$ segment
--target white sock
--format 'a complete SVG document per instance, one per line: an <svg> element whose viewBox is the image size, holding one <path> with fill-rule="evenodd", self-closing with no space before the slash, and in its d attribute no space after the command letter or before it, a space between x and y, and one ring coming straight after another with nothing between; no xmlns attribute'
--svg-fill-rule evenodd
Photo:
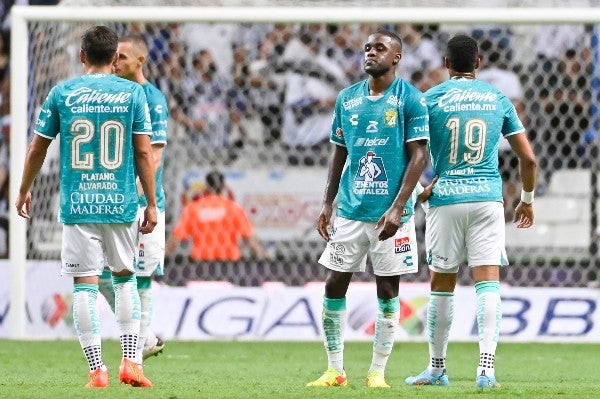
<svg viewBox="0 0 600 399"><path fill-rule="evenodd" d="M148 349L154 346L157 339L151 328L152 304L152 294L151 289L138 289L139 294L140 298L141 308L140 331L140 340L144 343L144 348Z"/></svg>
<svg viewBox="0 0 600 399"><path fill-rule="evenodd" d="M495 377L495 354L499 336L501 317L502 317L500 291L498 281L483 281L475 285L477 296L477 321L479 337L480 358L477 370L477 376L484 374L488 377Z"/></svg>
<svg viewBox="0 0 600 399"><path fill-rule="evenodd" d="M378 371L385 373L386 364L392 351L395 340L396 330L399 322L400 314L399 297L385 300L378 298L378 310L376 318L375 333L373 344L373 350L372 361L368 372Z"/></svg>
<svg viewBox="0 0 600 399"><path fill-rule="evenodd" d="M114 288L112 282L112 277L109 270L105 270L102 274L99 279L99 290L106 300L114 314L115 308L115 297Z"/></svg>
<svg viewBox="0 0 600 399"><path fill-rule="evenodd" d="M344 370L344 333L346 321L346 302L345 298L335 299L324 298L322 317L322 324L325 338L324 343L326 349L328 360L328 368L333 368L342 374Z"/></svg>
<svg viewBox="0 0 600 399"><path fill-rule="evenodd" d="M73 297L73 318L79 341L89 366L90 372L104 365L102 357L101 345L100 322L97 310L97 299L98 287L94 284L74 284Z"/></svg>
<svg viewBox="0 0 600 399"><path fill-rule="evenodd" d="M431 292L427 310L427 331L429 343L429 347L430 363L427 370L432 374L437 376L442 374L446 368L445 364L449 334L453 318L454 306L454 294L450 292Z"/></svg>
<svg viewBox="0 0 600 399"><path fill-rule="evenodd" d="M123 353L123 357L138 363L142 364L142 357L143 343L139 346L140 342L139 338L140 326L140 302L135 275L123 277L113 276L113 284L115 292L115 314L120 333L120 337Z"/></svg>

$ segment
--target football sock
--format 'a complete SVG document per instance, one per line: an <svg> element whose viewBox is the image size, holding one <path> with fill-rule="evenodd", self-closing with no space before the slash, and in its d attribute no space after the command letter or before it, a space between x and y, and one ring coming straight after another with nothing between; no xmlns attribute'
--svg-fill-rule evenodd
<svg viewBox="0 0 600 399"><path fill-rule="evenodd" d="M152 304L151 277L147 277L137 276L137 285L140 298L141 308L140 331L140 339L145 347L148 348L154 345L156 341L156 337L151 328Z"/></svg>
<svg viewBox="0 0 600 399"><path fill-rule="evenodd" d="M427 333L429 344L430 363L428 369L429 372L434 375L441 375L446 367L445 361L446 357L449 333L452 324L454 309L454 293L450 292L431 292L427 310Z"/></svg>
<svg viewBox="0 0 600 399"><path fill-rule="evenodd" d="M105 269L102 273L99 279L99 291L104 297L108 303L114 314L115 306L115 295L113 286L112 281L112 276L110 270Z"/></svg>
<svg viewBox="0 0 600 399"><path fill-rule="evenodd" d="M123 353L123 357L128 359L137 363L142 363L142 350L138 348L139 343L140 319L140 300L137 288L136 276L134 275L119 277L113 276L113 283L115 294L115 314L120 333L121 346Z"/></svg>
<svg viewBox="0 0 600 399"><path fill-rule="evenodd" d="M324 344L326 349L328 360L328 368L333 368L342 374L344 368L343 356L344 346L344 341L343 337L346 321L346 298L332 299L324 297L322 317L322 323L325 337Z"/></svg>
<svg viewBox="0 0 600 399"><path fill-rule="evenodd" d="M384 372L394 344L396 329L399 322L400 314L400 310L399 297L389 299L384 299L378 298L378 310L376 318L372 360L370 367L369 372L378 371Z"/></svg>
<svg viewBox="0 0 600 399"><path fill-rule="evenodd" d="M96 304L97 300L98 286L94 284L74 284L73 307L73 318L79 341L91 371L104 365L102 357L101 348L100 322Z"/></svg>
<svg viewBox="0 0 600 399"><path fill-rule="evenodd" d="M477 299L477 322L479 339L480 359L477 369L477 375L484 373L489 377L495 377L494 360L499 334L502 314L501 309L500 286L499 281L485 281L475 284Z"/></svg>

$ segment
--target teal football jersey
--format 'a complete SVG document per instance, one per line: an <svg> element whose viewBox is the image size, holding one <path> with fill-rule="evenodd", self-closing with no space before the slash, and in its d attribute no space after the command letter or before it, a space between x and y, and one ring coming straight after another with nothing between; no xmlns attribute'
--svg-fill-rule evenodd
<svg viewBox="0 0 600 399"><path fill-rule="evenodd" d="M101 223L126 223L135 221L139 204L136 183L136 171L133 142L133 134L151 134L150 118L145 93L140 85L110 74L97 73L82 76L65 82L53 87L43 105L35 127L36 134L53 139L60 135L61 174L60 185L60 221L66 224Z"/></svg>
<svg viewBox="0 0 600 399"><path fill-rule="evenodd" d="M148 103L152 128L151 144L162 144L166 146L167 142L168 107L165 97L161 91L149 82L146 82L143 86ZM160 166L156 173L156 191L157 207L160 212L165 212L166 208L165 192L162 183L163 170L166 151L163 150L161 162ZM144 207L148 205L145 195L140 196L140 205Z"/></svg>
<svg viewBox="0 0 600 399"><path fill-rule="evenodd" d="M524 132L524 128L511 101L497 89L485 82L475 79L460 78L449 80L430 89L425 93L430 117L430 152L433 169L438 178L429 201L431 207L458 203L488 201L503 201L501 176L498 167L498 150L501 137Z"/></svg>
<svg viewBox="0 0 600 399"><path fill-rule="evenodd" d="M423 94L409 83L396 78L381 97L373 98L369 96L368 80L364 80L342 90L337 97L332 126L331 139L334 144L345 146L348 152L348 158L341 179L338 193L337 214L347 219L373 222L377 222L391 205L398 194L409 158L405 144L410 141L429 139L428 114ZM414 205L412 197L405 206L402 221L406 221L414 212Z"/></svg>

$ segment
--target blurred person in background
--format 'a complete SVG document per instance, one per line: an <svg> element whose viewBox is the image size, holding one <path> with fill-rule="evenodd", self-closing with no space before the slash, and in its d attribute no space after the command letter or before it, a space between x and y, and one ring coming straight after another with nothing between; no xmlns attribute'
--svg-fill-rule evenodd
<svg viewBox="0 0 600 399"><path fill-rule="evenodd" d="M254 257L260 260L268 259L267 253L256 236L250 221L243 207L230 198L226 189L225 178L221 172L214 170L207 174L205 178L206 186L204 193L196 197L185 205L167 243L166 251L168 255L175 251L180 242L191 241L191 246L189 257L191 261L239 261L242 257L241 240L247 245Z"/></svg>

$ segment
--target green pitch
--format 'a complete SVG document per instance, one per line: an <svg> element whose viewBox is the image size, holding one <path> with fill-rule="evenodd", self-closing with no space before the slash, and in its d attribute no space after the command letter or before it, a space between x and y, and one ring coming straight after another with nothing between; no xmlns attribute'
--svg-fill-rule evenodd
<svg viewBox="0 0 600 399"><path fill-rule="evenodd" d="M82 387L87 381L87 366L77 341L20 341L0 340L0 398L163 398L172 399L195 398L345 398L416 398L423 399L462 398L575 399L600 398L600 378L598 374L598 362L600 358L600 344L500 344L496 357L497 377L503 387L499 390L481 392L474 388L475 369L478 358L477 344L452 343L447 357L451 387L413 387L404 385L404 377L421 372L427 361L427 345L423 343L397 343L388 365L386 378L392 389L368 389L364 387L364 380L370 361L371 343L347 343L345 356L349 385L343 388L305 388L306 383L320 376L326 367L326 357L322 343L208 342L167 342L165 352L157 357L148 359L145 365L145 374L154 382L154 388L146 389L123 386L118 383L118 367L120 360L120 350L118 341L103 342L104 357L109 369L109 387L105 389L86 389Z"/></svg>

